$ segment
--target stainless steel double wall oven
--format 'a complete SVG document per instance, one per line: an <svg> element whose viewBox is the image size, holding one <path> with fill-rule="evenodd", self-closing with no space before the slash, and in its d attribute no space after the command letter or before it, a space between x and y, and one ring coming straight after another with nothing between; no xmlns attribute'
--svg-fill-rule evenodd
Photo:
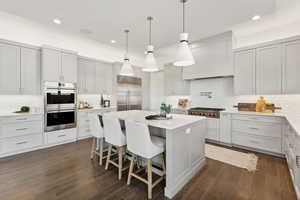
<svg viewBox="0 0 300 200"><path fill-rule="evenodd" d="M76 84L70 83L46 82L44 84L45 118L45 131L48 132L52 131L65 129L70 128L75 128L77 119L76 114L77 91Z"/></svg>

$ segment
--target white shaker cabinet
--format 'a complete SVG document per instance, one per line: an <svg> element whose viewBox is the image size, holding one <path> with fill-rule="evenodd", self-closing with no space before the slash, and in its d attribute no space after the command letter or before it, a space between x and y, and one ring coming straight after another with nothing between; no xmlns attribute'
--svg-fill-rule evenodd
<svg viewBox="0 0 300 200"><path fill-rule="evenodd" d="M61 78L63 82L70 83L76 83L77 81L78 63L78 59L76 54L62 52L61 57L62 64L61 65Z"/></svg>
<svg viewBox="0 0 300 200"><path fill-rule="evenodd" d="M284 53L283 70L283 93L286 94L300 94L300 80L299 76L300 70L300 58L299 54L300 50L300 40L292 42L286 43L285 42L283 49Z"/></svg>
<svg viewBox="0 0 300 200"><path fill-rule="evenodd" d="M181 67L179 67L171 65L167 65L164 69L164 76L165 96L180 96L189 95L190 93L190 82L182 79L184 78L182 76L183 68Z"/></svg>
<svg viewBox="0 0 300 200"><path fill-rule="evenodd" d="M230 146L232 142L231 139L231 114L227 113L222 113L221 111L220 116L220 141L221 143L230 144Z"/></svg>
<svg viewBox="0 0 300 200"><path fill-rule="evenodd" d="M21 94L29 94L31 95L36 94L40 94L41 90L40 86L41 76L40 78L41 66L41 53L39 49L21 48Z"/></svg>
<svg viewBox="0 0 300 200"><path fill-rule="evenodd" d="M246 50L248 51L244 51L236 52L234 56L234 86L235 94L238 95L251 95L255 94L255 50Z"/></svg>
<svg viewBox="0 0 300 200"><path fill-rule="evenodd" d="M19 94L21 85L20 84L20 47L12 45L4 44L0 43L0 94Z"/></svg>
<svg viewBox="0 0 300 200"><path fill-rule="evenodd" d="M112 65L108 63L101 62L97 62L96 67L96 92L99 94L112 94L112 83L113 85L112 78Z"/></svg>
<svg viewBox="0 0 300 200"><path fill-rule="evenodd" d="M90 61L89 61L86 66L85 71L86 91L87 94L95 94L96 92L96 62Z"/></svg>
<svg viewBox="0 0 300 200"><path fill-rule="evenodd" d="M256 79L255 77L256 83L256 94L264 94L262 95L271 94L281 94L282 92L282 88L281 84L282 78L282 50L281 45L271 45L273 46L269 46L256 49Z"/></svg>
<svg viewBox="0 0 300 200"><path fill-rule="evenodd" d="M77 81L77 57L76 53L61 51L63 50L48 48L43 48L42 51L42 77L43 81L63 82L67 82L76 83Z"/></svg>

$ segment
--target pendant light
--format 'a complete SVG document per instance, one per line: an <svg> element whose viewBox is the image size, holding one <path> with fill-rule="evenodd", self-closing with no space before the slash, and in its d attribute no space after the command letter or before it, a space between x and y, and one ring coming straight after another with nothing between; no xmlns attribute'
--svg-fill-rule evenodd
<svg viewBox="0 0 300 200"><path fill-rule="evenodd" d="M154 46L152 45L151 34L152 28L151 23L153 19L154 18L150 16L146 18L149 22L149 45L147 47L147 52L145 60L145 65L142 71L147 72L154 72L159 71L156 60L153 53L154 49Z"/></svg>
<svg viewBox="0 0 300 200"><path fill-rule="evenodd" d="M131 67L130 61L128 55L128 38L129 30L126 30L124 31L126 35L126 52L124 57L124 61L121 69L119 75L128 76L134 76L134 72L132 66Z"/></svg>
<svg viewBox="0 0 300 200"><path fill-rule="evenodd" d="M188 33L185 32L185 3L188 1L186 0L180 0L181 4L182 2L183 10L183 31L180 35L180 41L177 52L176 58L174 63L172 63L176 66L189 66L195 64L195 61L188 43Z"/></svg>

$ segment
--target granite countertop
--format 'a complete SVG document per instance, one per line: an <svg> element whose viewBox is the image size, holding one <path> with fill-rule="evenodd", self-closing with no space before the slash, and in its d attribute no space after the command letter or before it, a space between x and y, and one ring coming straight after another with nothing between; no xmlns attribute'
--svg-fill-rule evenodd
<svg viewBox="0 0 300 200"><path fill-rule="evenodd" d="M240 114L249 115L269 116L279 117L283 117L286 118L286 119L297 133L300 138L300 113L296 113L292 112L282 111L272 113L268 113L250 112L234 110L225 110L227 111L222 111L222 113Z"/></svg>

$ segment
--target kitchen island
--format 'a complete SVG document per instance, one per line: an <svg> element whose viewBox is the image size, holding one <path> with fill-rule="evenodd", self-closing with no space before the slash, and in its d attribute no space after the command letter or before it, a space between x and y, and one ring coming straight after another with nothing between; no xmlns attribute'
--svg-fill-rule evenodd
<svg viewBox="0 0 300 200"><path fill-rule="evenodd" d="M140 111L134 110L132 111L123 111L106 113L105 115L113 116L117 117L121 120L133 120L143 122L156 129L160 129L163 133L163 135L166 139L166 178L165 197L171 198L175 196L187 183L205 164L205 148L204 148L206 128L206 121L204 117L172 114L172 119L166 120L145 120L145 116L156 114L149 111Z"/></svg>

